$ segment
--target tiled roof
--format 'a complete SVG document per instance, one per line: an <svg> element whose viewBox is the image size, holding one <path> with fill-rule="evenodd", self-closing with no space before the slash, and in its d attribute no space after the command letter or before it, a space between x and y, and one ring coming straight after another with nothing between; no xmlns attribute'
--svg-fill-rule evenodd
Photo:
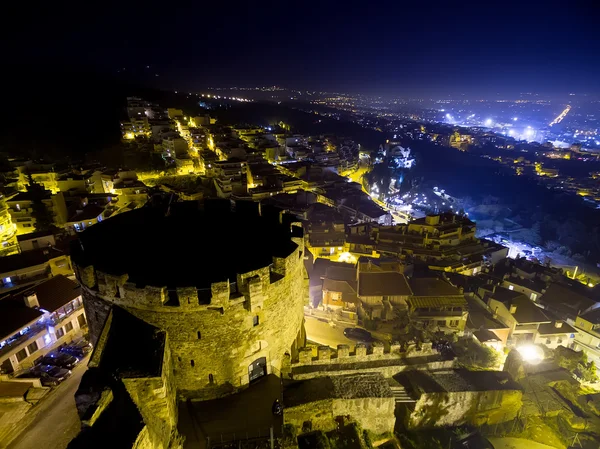
<svg viewBox="0 0 600 449"><path fill-rule="evenodd" d="M463 297L434 296L424 296L416 297L416 296L408 299L409 304L413 307L418 308L428 308L451 307L467 307L467 300Z"/></svg>
<svg viewBox="0 0 600 449"><path fill-rule="evenodd" d="M358 291L359 296L408 296L412 294L411 289L403 274L396 272L364 272L359 274Z"/></svg>
<svg viewBox="0 0 600 449"><path fill-rule="evenodd" d="M81 289L79 284L62 275L58 275L23 292L23 296L35 293L39 302L40 308L52 312L57 310L81 295Z"/></svg>
<svg viewBox="0 0 600 449"><path fill-rule="evenodd" d="M24 327L40 318L44 314L41 311L27 307L23 301L12 299L5 299L0 302L0 340L10 336L17 332Z"/></svg>
<svg viewBox="0 0 600 449"><path fill-rule="evenodd" d="M413 278L410 282L411 288L415 296L457 296L462 295L458 289L447 282L437 278Z"/></svg>
<svg viewBox="0 0 600 449"><path fill-rule="evenodd" d="M561 327L556 327L555 322L550 323L545 323L540 325L538 329L539 334L544 335L566 334L577 333L576 329L566 323L562 322Z"/></svg>

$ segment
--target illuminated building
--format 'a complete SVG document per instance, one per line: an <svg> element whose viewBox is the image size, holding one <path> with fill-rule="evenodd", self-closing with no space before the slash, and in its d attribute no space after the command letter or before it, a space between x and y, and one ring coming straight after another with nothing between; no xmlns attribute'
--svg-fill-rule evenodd
<svg viewBox="0 0 600 449"><path fill-rule="evenodd" d="M2 245L1 249L9 251L16 250L15 243L15 237L17 229L16 225L12 222L12 218L7 204L5 196L0 196L0 241Z"/></svg>
<svg viewBox="0 0 600 449"><path fill-rule="evenodd" d="M180 395L209 398L235 392L257 378L270 373L278 373L304 343L303 306L306 296L304 288L303 242L301 229L286 215L275 212L260 215L257 204L238 204L234 213L229 202L206 202L204 211L197 210L197 203L172 203L168 209L142 208L107 220L80 234L81 243L73 246L72 259L77 277L82 284L84 303L89 320L91 337L95 343L107 329L107 319L113 308L121 308L148 324L167 333L170 363L174 371L174 386ZM188 258L192 256L206 258L206 264L198 265ZM194 231L194 238L185 238L186 230Z"/></svg>
<svg viewBox="0 0 600 449"><path fill-rule="evenodd" d="M467 302L462 291L445 281L435 278L412 278L410 283L411 296L406 300L410 311L411 320L418 322L426 329L448 333L455 333L464 331L467 322L468 314Z"/></svg>
<svg viewBox="0 0 600 449"><path fill-rule="evenodd" d="M479 289L479 294L498 318L501 321L510 328L508 339L509 345L518 346L521 344L532 343L539 337L539 330L542 325L552 324L552 320L532 301L522 293L501 287L492 287L484 286Z"/></svg>
<svg viewBox="0 0 600 449"><path fill-rule="evenodd" d="M66 344L72 341L76 336L81 337L85 330L87 324L84 310L82 306L81 291L77 283L61 275L58 275L46 281L7 297L0 302L0 328L2 332L0 336L0 373L7 374L33 367L35 361L60 345Z"/></svg>
<svg viewBox="0 0 600 449"><path fill-rule="evenodd" d="M163 139L162 144L164 152L169 154L171 157L175 157L177 155L184 154L188 154L188 144L184 138L176 136L168 136Z"/></svg>
<svg viewBox="0 0 600 449"><path fill-rule="evenodd" d="M183 112L181 109L173 108L168 108L167 110L168 118L172 120L175 119L179 118L184 116Z"/></svg>
<svg viewBox="0 0 600 449"><path fill-rule="evenodd" d="M597 369L600 369L600 309L593 307L580 313L577 317L575 323L575 327L578 332L575 339L575 345L574 349L579 350L583 350L587 355L589 360L595 362Z"/></svg>
<svg viewBox="0 0 600 449"><path fill-rule="evenodd" d="M35 231L35 224L36 220L33 216L33 198L30 192L20 192L15 195L6 199L6 203L13 222L16 226L17 234L25 234ZM64 195L60 192L53 196L50 191L46 190L45 195L42 202L54 217L54 224L59 228L63 227L66 222L67 216L67 210Z"/></svg>
<svg viewBox="0 0 600 449"><path fill-rule="evenodd" d="M213 172L215 176L214 183L217 193L220 198L229 198L233 193L242 194L246 194L246 178L247 164L244 160L236 158L231 158L225 161L217 161L213 163L214 167Z"/></svg>
<svg viewBox="0 0 600 449"><path fill-rule="evenodd" d="M472 136L467 134L462 134L457 131L450 135L449 145L452 147L457 149L461 151L467 151L469 147L473 142Z"/></svg>
<svg viewBox="0 0 600 449"><path fill-rule="evenodd" d="M148 138L152 136L152 131L147 117L145 116L138 118L132 118L128 121L121 122L121 132L124 140L133 140L139 137Z"/></svg>

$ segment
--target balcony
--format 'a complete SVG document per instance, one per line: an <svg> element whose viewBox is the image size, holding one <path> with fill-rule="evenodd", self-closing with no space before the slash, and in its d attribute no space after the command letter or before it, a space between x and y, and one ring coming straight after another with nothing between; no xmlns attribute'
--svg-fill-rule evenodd
<svg viewBox="0 0 600 449"><path fill-rule="evenodd" d="M54 326L60 326L65 320L73 315L77 311L83 308L83 303L81 300L78 304L74 304L68 312L60 313L60 308L58 312L54 312L48 319L47 322Z"/></svg>
<svg viewBox="0 0 600 449"><path fill-rule="evenodd" d="M30 340L34 340L39 338L39 334L44 333L47 331L46 323L38 321L27 329L27 330L23 335L19 335L15 337L7 339L7 343L0 350L0 357L2 357L14 350L20 345Z"/></svg>
<svg viewBox="0 0 600 449"><path fill-rule="evenodd" d="M455 319L458 317L462 317L466 312L462 311L440 310L434 310L430 311L426 310L415 310L415 316L421 319L432 318L442 318L446 317L450 319Z"/></svg>

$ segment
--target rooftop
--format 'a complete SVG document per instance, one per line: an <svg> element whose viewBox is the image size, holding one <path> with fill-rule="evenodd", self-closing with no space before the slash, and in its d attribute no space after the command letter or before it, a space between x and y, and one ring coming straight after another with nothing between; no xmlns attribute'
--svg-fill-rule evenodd
<svg viewBox="0 0 600 449"><path fill-rule="evenodd" d="M50 236L54 235L53 231L48 230L50 231L38 231L26 234L18 235L17 237L17 241L21 242L48 236Z"/></svg>
<svg viewBox="0 0 600 449"><path fill-rule="evenodd" d="M50 248L42 248L4 257L0 257L0 273L4 274L19 270L44 264L54 257L58 257L63 254Z"/></svg>
<svg viewBox="0 0 600 449"><path fill-rule="evenodd" d="M0 301L0 340L11 336L26 326L38 320L44 314L39 310L33 309L26 306L24 302L13 299L4 299Z"/></svg>
<svg viewBox="0 0 600 449"><path fill-rule="evenodd" d="M104 212L105 208L97 205L92 204L88 204L88 205L79 210L67 220L70 223L75 223L83 221L95 219Z"/></svg>
<svg viewBox="0 0 600 449"><path fill-rule="evenodd" d="M544 313L541 308L537 306L523 294L499 287L489 296L490 297L503 303L507 309L511 309L513 306L517 308L512 315L519 324L551 322L551 321Z"/></svg>
<svg viewBox="0 0 600 449"><path fill-rule="evenodd" d="M7 199L7 203L8 202L33 201L34 197L31 192L19 192L14 196L10 198ZM51 199L52 194L50 190L45 190L44 193L44 198L42 199Z"/></svg>
<svg viewBox="0 0 600 449"><path fill-rule="evenodd" d="M78 283L62 275L57 275L42 283L23 291L23 297L30 295L34 293L36 294L40 308L52 312L57 310L67 304L81 295L81 289Z"/></svg>
<svg viewBox="0 0 600 449"><path fill-rule="evenodd" d="M539 334L544 335L566 334L577 333L576 329L564 322L559 322L561 327L557 327L557 322L550 323L544 323L539 326L538 330Z"/></svg>
<svg viewBox="0 0 600 449"><path fill-rule="evenodd" d="M359 296L408 296L412 294L411 289L404 275L397 272L385 272L362 272L359 274L358 291Z"/></svg>
<svg viewBox="0 0 600 449"><path fill-rule="evenodd" d="M362 373L360 374L355 374L316 378L289 384L284 390L284 404L288 407L292 407L312 402L330 399L392 398L392 392L389 385L380 373Z"/></svg>
<svg viewBox="0 0 600 449"><path fill-rule="evenodd" d="M235 211L231 211L231 203L225 200L205 202L204 208L200 209L197 202L182 202L171 204L167 211L158 206L141 208L114 217L89 228L79 235L80 243L72 246L72 257L75 263L82 266L93 265L97 270L114 275L129 274L129 281L141 286L192 287L208 288L212 282L235 281L237 273L244 273L271 265L274 257L287 257L298 247L291 239L295 228L290 228L293 218L263 205L261 216L255 203L237 202Z"/></svg>
<svg viewBox="0 0 600 449"><path fill-rule="evenodd" d="M585 296L584 296L568 286L556 283L552 283L541 297L540 302L550 309L562 315L569 316L574 319L578 314L595 305L596 301Z"/></svg>
<svg viewBox="0 0 600 449"><path fill-rule="evenodd" d="M458 289L449 283L437 278L414 278L410 280L410 285L413 292L414 296L458 296L463 294Z"/></svg>
<svg viewBox="0 0 600 449"><path fill-rule="evenodd" d="M407 381L413 389L424 393L463 392L474 391L522 390L520 385L512 379L508 372L498 371L471 371L464 369L456 369L430 372L418 371L407 371L398 376L398 381L406 386Z"/></svg>

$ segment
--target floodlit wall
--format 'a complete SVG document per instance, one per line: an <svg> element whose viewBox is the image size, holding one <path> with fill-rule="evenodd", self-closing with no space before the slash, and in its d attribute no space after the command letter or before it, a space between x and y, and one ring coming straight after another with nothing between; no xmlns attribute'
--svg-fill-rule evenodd
<svg viewBox="0 0 600 449"><path fill-rule="evenodd" d="M304 278L302 238L292 238L299 246L286 258L273 258L272 266L237 275L237 279L212 284L209 291L198 291L194 288L176 288L179 305L172 305L173 294L164 287L151 287L139 288L127 281L128 275L116 276L96 271L93 266L81 267L74 265L76 274L82 285L85 308L93 342L98 339L112 304L121 306L135 316L167 332L171 354L175 387L182 396L208 399L231 393L248 384L250 380L249 366L264 357L266 361L266 372L279 374L283 364L289 365L289 359L296 356L298 348L303 346L305 339L303 309L306 296ZM199 304L199 295L204 295L210 303ZM229 282L236 283L235 289Z"/></svg>

